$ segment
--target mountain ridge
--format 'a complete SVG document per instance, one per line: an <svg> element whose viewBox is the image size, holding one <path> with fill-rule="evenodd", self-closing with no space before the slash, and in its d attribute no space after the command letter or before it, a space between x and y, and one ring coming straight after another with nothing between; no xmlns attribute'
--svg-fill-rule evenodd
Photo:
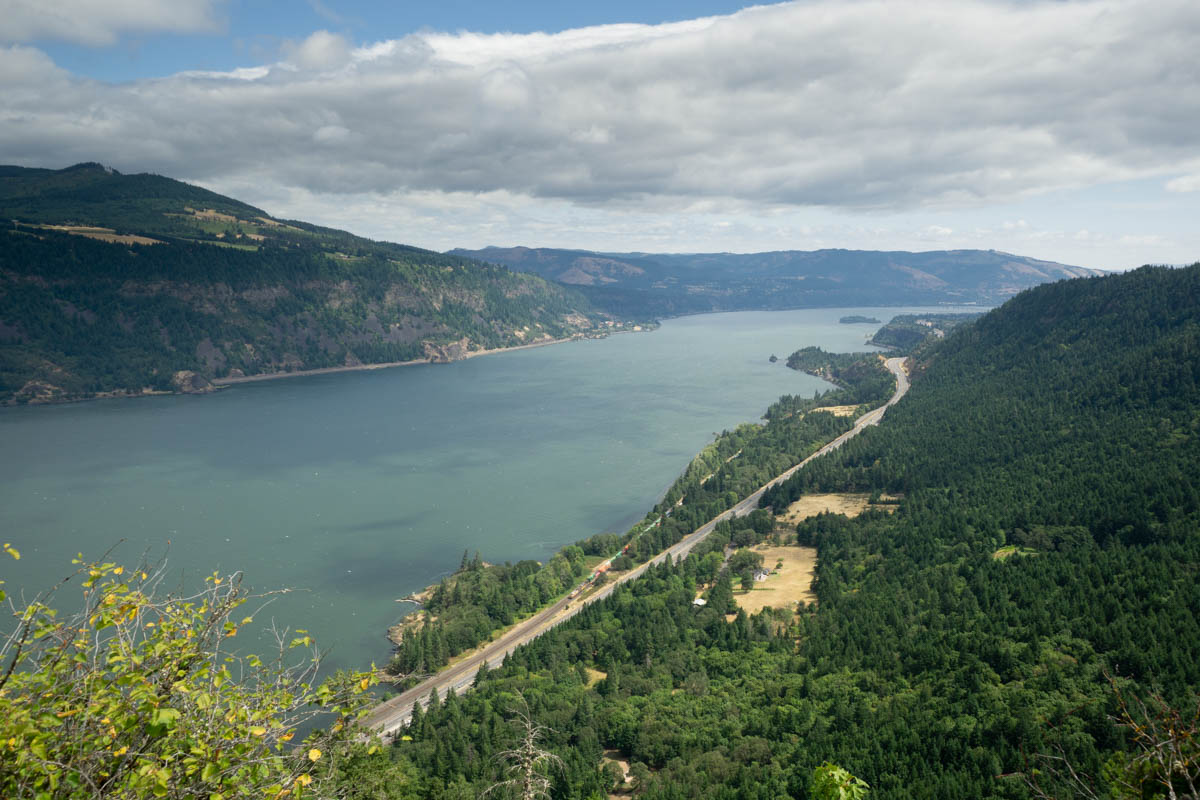
<svg viewBox="0 0 1200 800"><path fill-rule="evenodd" d="M480 351L604 333L621 326L574 289L502 267L404 245L376 241L299 221L276 218L259 208L173 179L147 174L125 175L92 162L57 170L0 167L0 331L0 403L44 402L173 391L209 391L216 379L415 360L450 361Z"/></svg>
<svg viewBox="0 0 1200 800"><path fill-rule="evenodd" d="M581 288L593 301L611 308L652 310L661 313L823 306L923 304L945 303L995 305L1033 285L1062 279L1100 275L1100 271L993 250L871 251L831 248L811 251L781 250L752 253L619 253L555 248L489 247L476 250L457 248L447 253L500 264Z"/></svg>

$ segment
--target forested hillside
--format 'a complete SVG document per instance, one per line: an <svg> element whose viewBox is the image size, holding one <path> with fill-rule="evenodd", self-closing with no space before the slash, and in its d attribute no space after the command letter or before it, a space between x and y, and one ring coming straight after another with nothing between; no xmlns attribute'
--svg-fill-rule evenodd
<svg viewBox="0 0 1200 800"><path fill-rule="evenodd" d="M625 553L612 566L614 575L649 560L851 427L855 414L840 417L819 408L830 406L858 406L858 414L885 402L893 390L895 380L874 354L833 355L817 350L810 363L814 373L828 378L839 387L812 397L784 396L766 411L764 424L744 424L723 433L694 458L653 511L622 535L603 532L564 548L543 566L533 561L491 566L464 555L458 571L431 590L421 606L390 632L398 646L389 670L407 680L439 669L460 653L483 642L498 629L513 623L515 619L545 607L577 585L600 558ZM711 538L705 551L715 549L757 527L755 542L772 528L758 517L741 523L736 531L727 525Z"/></svg>
<svg viewBox="0 0 1200 800"><path fill-rule="evenodd" d="M867 781L878 798L1032 797L1025 779L1044 753L1060 757L1094 780L1102 797L1116 780L1148 781L1140 796L1164 796L1161 768L1137 760L1138 745L1121 724L1118 696L1130 701L1156 691L1187 718L1200 678L1200 361L1200 266L1058 283L1033 289L932 346L916 366L913 389L883 422L768 495L777 510L806 491L884 491L904 497L896 514L824 515L800 523L798 535L818 547L817 605L728 617L728 577L717 584L705 609L692 605L703 579L699 557L658 569L518 652L465 696L446 700L422 715L391 750L398 796L469 797L498 778L496 755L518 738L506 720L524 701L563 767L549 769L555 798L602 797L615 786L644 798L809 798L814 767L829 759ZM1044 768L1037 778L1052 796L1077 796ZM623 783L605 760L630 762L631 781Z"/></svg>
<svg viewBox="0 0 1200 800"><path fill-rule="evenodd" d="M343 232L271 217L247 204L156 175L125 175L87 164L60 171L0 167L0 334L0 402L34 402L158 390L204 390L211 379L306 369L422 359L451 360L474 350L520 345L598 331L611 317L595 311L578 292L532 275L406 246L371 241Z"/></svg>
<svg viewBox="0 0 1200 800"><path fill-rule="evenodd" d="M925 314L917 315L907 314L897 315L876 331L869 343L889 348L896 353L910 353L928 340L940 339L957 326L975 319L984 312L959 314Z"/></svg>

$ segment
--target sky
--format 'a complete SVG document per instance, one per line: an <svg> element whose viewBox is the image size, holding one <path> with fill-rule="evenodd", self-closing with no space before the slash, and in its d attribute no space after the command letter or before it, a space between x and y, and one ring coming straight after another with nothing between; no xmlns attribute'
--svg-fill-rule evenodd
<svg viewBox="0 0 1200 800"><path fill-rule="evenodd" d="M436 4L342 0L0 0L0 163L53 168L94 160L124 172L152 172L200 184L273 213L436 250L515 245L582 248L614 252L749 252L786 249L994 249L1105 270L1200 261L1200 3L1188 0L818 0L756 6L718 0L584 3L444 0Z"/></svg>

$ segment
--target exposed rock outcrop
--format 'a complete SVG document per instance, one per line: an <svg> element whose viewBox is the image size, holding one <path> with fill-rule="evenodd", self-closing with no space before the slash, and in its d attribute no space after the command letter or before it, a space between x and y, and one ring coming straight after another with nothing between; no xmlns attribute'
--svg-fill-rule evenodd
<svg viewBox="0 0 1200 800"><path fill-rule="evenodd" d="M186 394L202 394L214 391L215 387L207 378L193 371L187 370L182 370L174 373L171 383L175 391Z"/></svg>
<svg viewBox="0 0 1200 800"><path fill-rule="evenodd" d="M45 381L32 380L25 383L22 387L13 397L13 401L18 404L28 403L33 404L48 403L61 401L65 395L64 390L60 387Z"/></svg>
<svg viewBox="0 0 1200 800"><path fill-rule="evenodd" d="M468 337L464 337L456 341L440 345L427 342L423 345L425 354L431 363L447 363L465 358L470 349L470 341Z"/></svg>

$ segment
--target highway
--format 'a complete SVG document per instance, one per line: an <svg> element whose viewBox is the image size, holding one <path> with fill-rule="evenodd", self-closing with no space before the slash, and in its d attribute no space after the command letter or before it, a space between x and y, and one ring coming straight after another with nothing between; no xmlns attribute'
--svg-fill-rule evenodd
<svg viewBox="0 0 1200 800"><path fill-rule="evenodd" d="M811 461L833 451L866 428L879 423L887 409L896 403L909 390L909 381L903 365L904 358L890 358L884 363L897 379L896 390L887 403L857 419L854 427L760 488L734 506L703 525L671 547L590 595L579 596L574 602L564 598L513 627L498 639L412 688L376 706L359 724L387 738L392 736L409 721L414 703L425 705L432 691L436 689L440 698L452 687L457 694L471 685L481 666L486 662L490 668L498 668L510 652L573 616L585 605L608 597L620 584L637 578L647 569L669 557L675 560L683 558L723 520L744 516L758 508L759 501L766 490L786 480Z"/></svg>

